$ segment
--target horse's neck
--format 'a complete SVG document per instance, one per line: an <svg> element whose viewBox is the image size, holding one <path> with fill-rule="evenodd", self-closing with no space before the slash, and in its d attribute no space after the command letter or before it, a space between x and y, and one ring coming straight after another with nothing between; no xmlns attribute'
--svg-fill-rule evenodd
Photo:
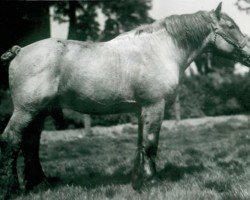
<svg viewBox="0 0 250 200"><path fill-rule="evenodd" d="M180 67L180 71L184 72L189 65L204 51L209 42L209 33L208 36L204 38L204 42L203 40L199 46L198 44L196 48L185 48L178 46L177 42L169 35L165 32L160 32L162 33L153 34L152 39L148 39L147 42L152 44L151 45L152 49L154 49L157 54L161 55L161 58L165 57L165 58L170 60L176 62L179 67Z"/></svg>
<svg viewBox="0 0 250 200"><path fill-rule="evenodd" d="M175 17L166 18L165 25L166 29L166 33L172 40L176 47L174 48L170 46L178 57L176 62L179 64L183 71L194 61L196 57L200 55L205 49L211 39L211 30L208 24L210 21L210 16L205 12L199 12L192 15L183 15ZM179 20L175 20L176 17Z"/></svg>
<svg viewBox="0 0 250 200"><path fill-rule="evenodd" d="M187 55L185 65L183 67L185 71L188 66L189 68L189 66L199 55L203 53L206 48L206 47L208 44L208 38L206 38L203 42L199 48L193 50L187 51Z"/></svg>
<svg viewBox="0 0 250 200"><path fill-rule="evenodd" d="M123 42L125 44L122 46L126 46L132 43L131 47L136 46L140 51L145 53L145 55L154 56L160 59L167 61L175 62L180 68L180 72L184 72L188 66L192 63L199 54L201 54L207 45L208 41L208 36L195 48L186 48L180 47L173 37L168 34L165 30L161 30L151 33L144 33L139 36L135 36L133 32L122 35L112 41L117 43L120 47ZM193 45L188 45L191 46Z"/></svg>

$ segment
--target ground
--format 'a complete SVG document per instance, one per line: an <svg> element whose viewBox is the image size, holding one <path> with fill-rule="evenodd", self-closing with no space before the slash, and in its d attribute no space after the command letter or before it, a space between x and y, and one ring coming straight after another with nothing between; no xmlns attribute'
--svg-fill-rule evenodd
<svg viewBox="0 0 250 200"><path fill-rule="evenodd" d="M94 127L92 135L85 135L83 130L45 132L42 135L40 156L45 173L54 181L53 186L49 189L37 190L25 195L20 196L15 200L34 200L38 199L55 200L77 200L92 199L96 200L111 199L124 199L135 200L143 199L195 200L200 199L245 200L250 199L250 159L249 155L250 151L250 116L238 115L238 116L195 119L184 120L179 123L172 121L165 121L161 130L161 134L157 162L157 166L159 179L158 183L152 186L145 186L141 193L134 191L131 187L130 181L131 177L131 172L136 146L136 125L129 124L106 128L100 127ZM21 166L22 159L19 159L19 166Z"/></svg>

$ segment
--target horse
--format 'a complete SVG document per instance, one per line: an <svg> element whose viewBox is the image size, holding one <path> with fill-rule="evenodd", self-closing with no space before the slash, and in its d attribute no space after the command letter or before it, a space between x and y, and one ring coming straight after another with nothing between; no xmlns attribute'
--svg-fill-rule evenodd
<svg viewBox="0 0 250 200"><path fill-rule="evenodd" d="M138 27L128 32L122 34L107 42L92 43L58 39L47 39L36 42L24 47L14 46L0 58L9 64L9 84L14 107L13 113L4 131L1 135L1 162L2 168L0 174L4 197L8 198L10 194L19 189L19 185L16 164L19 150L23 153L25 166L24 171L25 186L26 190L30 190L37 186L46 182L46 177L42 169L39 158L39 140L44 116L42 112L60 108L67 108L87 114L108 114L130 112L138 113L138 138L132 177L132 188L140 191L145 181L156 181L156 160L159 138L159 134L164 113L164 108L168 109L175 100L178 85L183 76L185 70L195 58L204 52L210 51L240 62L250 68L250 39L242 33L233 19L221 11L222 6L220 3L215 10L207 11L200 11L192 14L174 15L156 21L151 24Z"/></svg>

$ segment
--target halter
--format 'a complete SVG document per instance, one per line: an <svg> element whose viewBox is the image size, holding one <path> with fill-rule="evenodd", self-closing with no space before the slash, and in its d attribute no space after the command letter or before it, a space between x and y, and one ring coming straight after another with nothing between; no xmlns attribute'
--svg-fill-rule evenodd
<svg viewBox="0 0 250 200"><path fill-rule="evenodd" d="M223 32L218 30L219 29L215 29L214 32L214 46L216 46L216 40L218 35L220 36L226 41L230 44L235 47L234 53L236 57L235 56L235 60L239 61L240 63L240 58L244 61L246 61L250 59L250 55L248 55L246 51L243 50L243 48L247 45L248 39L249 38L245 35L241 42L237 42L231 38Z"/></svg>
<svg viewBox="0 0 250 200"><path fill-rule="evenodd" d="M234 46L238 51L242 51L242 49L246 46L248 39L247 35L246 37L245 35L243 39L241 42L237 42L233 40L227 35L221 31L220 32L217 28L214 32L214 45L216 45L216 40L218 35L220 36L226 41L230 44Z"/></svg>

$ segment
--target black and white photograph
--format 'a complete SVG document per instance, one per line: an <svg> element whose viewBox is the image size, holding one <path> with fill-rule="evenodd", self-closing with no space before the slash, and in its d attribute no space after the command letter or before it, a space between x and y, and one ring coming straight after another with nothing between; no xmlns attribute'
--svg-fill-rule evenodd
<svg viewBox="0 0 250 200"><path fill-rule="evenodd" d="M0 200L245 200L250 199L250 28L250 0L78 0L50 1L28 0L12 1L2 0L0 4Z"/></svg>

